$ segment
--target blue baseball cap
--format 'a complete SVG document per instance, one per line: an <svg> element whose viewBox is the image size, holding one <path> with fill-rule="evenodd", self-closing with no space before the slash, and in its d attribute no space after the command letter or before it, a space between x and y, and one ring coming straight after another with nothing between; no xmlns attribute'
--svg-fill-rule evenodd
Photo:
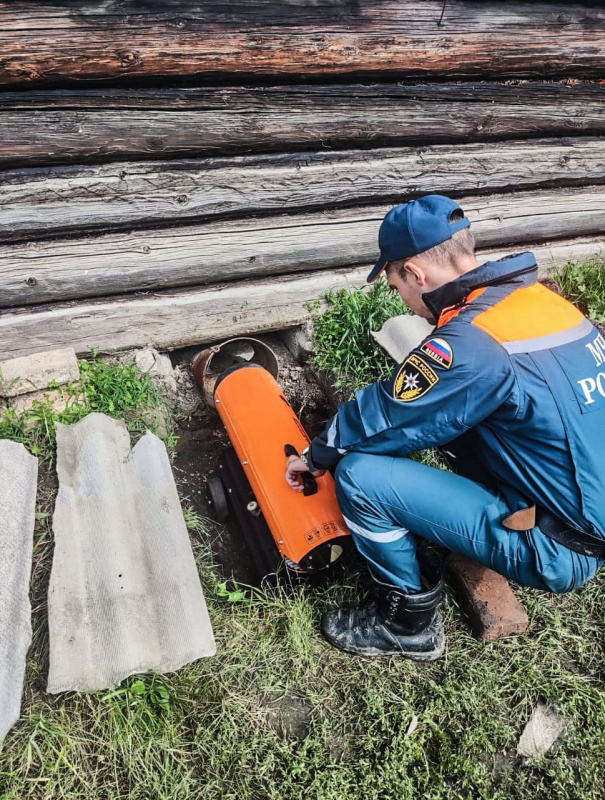
<svg viewBox="0 0 605 800"><path fill-rule="evenodd" d="M466 217L451 222L451 217L454 211L463 211L451 198L440 195L429 195L394 207L386 215L380 227L379 236L380 257L368 277L366 282L371 283L383 272L389 262L417 255L449 239L457 232L471 225Z"/></svg>

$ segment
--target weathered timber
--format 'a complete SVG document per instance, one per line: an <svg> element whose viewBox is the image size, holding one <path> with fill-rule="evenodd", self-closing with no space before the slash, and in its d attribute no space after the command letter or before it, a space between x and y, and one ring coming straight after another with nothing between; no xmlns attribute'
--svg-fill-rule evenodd
<svg viewBox="0 0 605 800"><path fill-rule="evenodd" d="M113 88L26 89L0 92L0 110L92 110L105 109L124 110L221 111L228 107L239 108L245 113L265 111L274 107L285 109L302 105L312 107L316 103L335 103L348 97L360 103L378 99L408 101L491 103L550 105L571 99L583 102L597 101L605 90L593 79L581 80L503 82L450 82L382 83L279 84L263 86L167 86L148 88L127 87Z"/></svg>
<svg viewBox="0 0 605 800"><path fill-rule="evenodd" d="M57 0L53 3L6 0L0 4L0 28L3 33L0 54L0 81L5 84L36 84L105 79L128 79L160 76L277 75L339 75L347 72L360 75L443 76L543 76L581 74L602 69L605 63L605 10L590 3L511 2L450 0L444 8L443 0L357 0L290 1L259 0L232 3L180 0L161 5L151 0L109 0L101 4L69 0Z"/></svg>
<svg viewBox="0 0 605 800"><path fill-rule="evenodd" d="M148 162L10 170L3 173L0 191L0 239L12 241L96 230L153 226L223 217L259 215L375 203L394 203L421 194L437 192L460 196L465 194L605 183L605 138L585 137L572 139L558 139L386 149L249 156L161 162Z"/></svg>
<svg viewBox="0 0 605 800"><path fill-rule="evenodd" d="M0 167L176 157L334 147L423 144L570 135L599 135L605 133L605 87L598 84L529 83L521 84L461 84L291 86L260 88L184 88L45 91L0 93Z"/></svg>
<svg viewBox="0 0 605 800"><path fill-rule="evenodd" d="M0 307L100 296L151 289L160 289L236 280L266 275L329 269L367 263L377 257L377 237L380 224L389 206L350 209L292 216L283 215L259 219L228 221L175 228L105 234L97 237L36 242L0 246ZM462 198L460 202L471 220L478 245L484 248L508 245L515 248L527 243L601 234L605 229L605 186L540 192L529 192Z"/></svg>
<svg viewBox="0 0 605 800"><path fill-rule="evenodd" d="M322 298L327 291L364 284L369 266L355 269L330 270L258 281L247 281L186 291L167 291L141 296L123 296L119 298L0 311L0 360L64 346L72 346L78 354L85 354L96 348L108 352L149 345L168 350L183 346L213 342L233 336L292 327L305 321L310 315L306 303ZM573 258L585 258L600 252L605 244L604 238L540 246L534 249L544 275L552 265L564 263ZM481 260L502 257L503 251L480 253Z"/></svg>

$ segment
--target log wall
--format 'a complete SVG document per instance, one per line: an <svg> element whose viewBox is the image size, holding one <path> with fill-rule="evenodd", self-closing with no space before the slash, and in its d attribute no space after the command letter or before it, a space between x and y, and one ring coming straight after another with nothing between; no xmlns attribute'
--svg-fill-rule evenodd
<svg viewBox="0 0 605 800"><path fill-rule="evenodd" d="M577 75L602 68L605 10L598 4L480 0L365 0L240 0L236 3L183 0L161 3L150 0L107 0L101 4L79 0L33 1L6 0L0 3L0 28L3 32L0 78L5 84L32 85L85 80L207 76L231 78L244 75L293 76L375 75L407 77L478 77Z"/></svg>
<svg viewBox="0 0 605 800"><path fill-rule="evenodd" d="M250 152L258 153L429 144L557 137L604 135L605 111L600 83L519 82L515 83L415 83L411 85L388 83L251 87L175 88L0 92L0 167L192 157Z"/></svg>
<svg viewBox="0 0 605 800"><path fill-rule="evenodd" d="M470 217L482 257L532 248L544 274L550 265L600 254L605 240L605 11L596 3L558 3L386 0L298 0L225 3L110 0L104 3L0 2L0 334L0 358L72 342L81 354L94 347L106 351L148 344L168 349L297 324L309 314L307 303L334 287L360 284L377 252L377 231L390 206L430 192L456 197Z"/></svg>
<svg viewBox="0 0 605 800"><path fill-rule="evenodd" d="M161 349L170 350L195 343L212 342L256 331L280 330L302 323L310 315L307 306L331 291L364 285L370 266L353 269L324 270L300 275L278 275L268 283L265 279L227 283L188 290L152 292L143 295L110 297L95 301L62 303L54 305L39 305L29 309L7 310L0 314L0 358L9 358L62 346L73 346L78 354L86 354L96 348L106 352L154 345ZM564 264L572 258L590 257L602 244L603 238L546 244L533 248L544 278L551 266ZM501 258L507 251L482 251L484 260Z"/></svg>

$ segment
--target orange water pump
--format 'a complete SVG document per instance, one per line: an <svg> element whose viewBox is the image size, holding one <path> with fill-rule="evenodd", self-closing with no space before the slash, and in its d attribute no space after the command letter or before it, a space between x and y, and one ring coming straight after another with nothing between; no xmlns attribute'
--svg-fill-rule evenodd
<svg viewBox="0 0 605 800"><path fill-rule="evenodd" d="M211 392L214 405L224 424L233 447L225 452L219 464L219 477L209 482L212 505L218 516L225 516L227 510L234 510L262 579L277 571L281 561L290 570L298 573L313 572L328 567L339 559L349 533L337 502L333 478L329 473L315 480L308 473L304 494L293 491L285 480L286 454L303 450L309 443L308 436L271 372L251 361L245 361L231 366L216 378ZM200 374L194 369L200 383Z"/></svg>

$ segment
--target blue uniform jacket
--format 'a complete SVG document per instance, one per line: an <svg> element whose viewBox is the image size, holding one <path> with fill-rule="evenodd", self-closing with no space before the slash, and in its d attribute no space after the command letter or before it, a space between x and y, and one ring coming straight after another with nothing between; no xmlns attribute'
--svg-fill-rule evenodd
<svg viewBox="0 0 605 800"><path fill-rule="evenodd" d="M358 392L353 400L341 405L321 436L313 440L308 454L311 469L331 467L348 451L402 456L425 448L444 445L470 431L476 455L513 508L536 503L577 529L603 537L605 531L605 338L573 305L538 282L536 260L530 252L483 265L423 297L438 323L437 329L396 368L390 380L377 382Z"/></svg>

